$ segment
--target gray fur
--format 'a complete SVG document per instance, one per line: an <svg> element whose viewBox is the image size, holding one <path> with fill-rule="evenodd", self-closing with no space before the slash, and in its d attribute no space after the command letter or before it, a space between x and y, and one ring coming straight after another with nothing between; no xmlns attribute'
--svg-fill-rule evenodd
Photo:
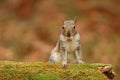
<svg viewBox="0 0 120 80"><path fill-rule="evenodd" d="M51 55L49 59L49 62L62 63L63 68L64 67L68 64L66 63L83 63L81 56L82 56L82 51L80 43L80 36L78 32L77 33L76 23L72 20L66 20L68 21L64 21L64 23L62 31L60 35L60 37L55 47L51 52ZM68 36L67 37L67 32L70 32L70 35ZM72 40L70 41L66 40L69 38ZM75 29L74 27L75 25Z"/></svg>

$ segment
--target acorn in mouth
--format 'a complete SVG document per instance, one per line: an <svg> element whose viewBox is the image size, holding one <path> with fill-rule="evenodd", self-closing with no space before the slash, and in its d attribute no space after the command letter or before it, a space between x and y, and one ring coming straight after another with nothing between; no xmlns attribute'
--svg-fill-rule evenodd
<svg viewBox="0 0 120 80"><path fill-rule="evenodd" d="M67 41L70 42L71 42L73 38L71 37L67 37Z"/></svg>

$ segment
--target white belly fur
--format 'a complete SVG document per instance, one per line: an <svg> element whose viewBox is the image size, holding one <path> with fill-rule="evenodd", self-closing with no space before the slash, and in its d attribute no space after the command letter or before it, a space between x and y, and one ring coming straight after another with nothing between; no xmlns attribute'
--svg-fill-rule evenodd
<svg viewBox="0 0 120 80"><path fill-rule="evenodd" d="M67 50L67 55L68 63L77 63L77 60L75 54L75 49L74 42L67 42L66 48Z"/></svg>
<svg viewBox="0 0 120 80"><path fill-rule="evenodd" d="M76 45L76 41L72 41L70 42L66 42L66 45L65 45L67 52L67 62L70 63L77 63L77 59L75 55L75 48L77 44ZM58 52L57 48L54 48L51 53L51 55L50 59L54 62L55 62L59 63L63 60L60 52Z"/></svg>

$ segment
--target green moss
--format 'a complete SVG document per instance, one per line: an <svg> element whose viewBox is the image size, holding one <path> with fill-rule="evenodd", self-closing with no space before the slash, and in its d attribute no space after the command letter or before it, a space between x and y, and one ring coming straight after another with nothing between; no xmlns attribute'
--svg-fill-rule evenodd
<svg viewBox="0 0 120 80"><path fill-rule="evenodd" d="M60 64L52 64L40 62L19 62L5 61L1 61L0 64L0 80L108 80L106 76L104 75L99 71L97 69L98 66L103 66L107 64L73 64L69 65L65 68L62 68ZM109 66L111 66L110 64Z"/></svg>

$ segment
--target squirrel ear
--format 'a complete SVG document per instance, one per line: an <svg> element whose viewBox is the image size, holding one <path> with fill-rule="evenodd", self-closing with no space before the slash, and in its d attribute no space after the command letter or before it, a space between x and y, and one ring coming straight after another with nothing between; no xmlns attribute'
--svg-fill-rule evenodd
<svg viewBox="0 0 120 80"><path fill-rule="evenodd" d="M76 25L77 19L77 17L74 18L74 22Z"/></svg>
<svg viewBox="0 0 120 80"><path fill-rule="evenodd" d="M64 24L65 18L63 17L62 16L60 22L63 26Z"/></svg>

